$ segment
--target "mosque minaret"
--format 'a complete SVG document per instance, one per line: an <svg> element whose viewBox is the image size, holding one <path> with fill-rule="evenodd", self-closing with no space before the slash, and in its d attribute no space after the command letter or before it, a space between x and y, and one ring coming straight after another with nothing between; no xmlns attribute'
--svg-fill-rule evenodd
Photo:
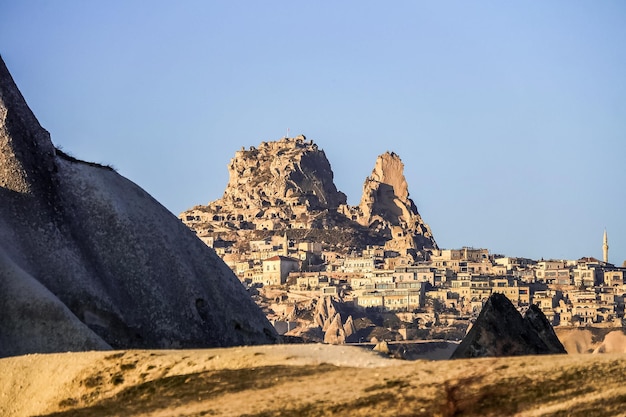
<svg viewBox="0 0 626 417"><path fill-rule="evenodd" d="M602 250L603 248L603 261L606 263L608 263L608 251L609 249L607 232L605 228L604 232Z"/></svg>

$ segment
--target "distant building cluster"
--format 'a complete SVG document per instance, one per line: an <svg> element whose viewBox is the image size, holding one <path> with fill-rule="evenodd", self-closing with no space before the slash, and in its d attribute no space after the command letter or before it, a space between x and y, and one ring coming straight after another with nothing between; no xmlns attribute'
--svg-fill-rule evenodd
<svg viewBox="0 0 626 417"><path fill-rule="evenodd" d="M621 324L624 313L626 286L625 282L626 268L616 266L608 262L608 240L605 233L603 248L603 260L588 258L573 260L535 260L490 254L488 249L466 247L459 249L431 249L427 261L414 262L411 256L388 250L381 246L368 246L365 250L341 252L324 250L323 243L288 239L287 234L250 242L246 251L236 250L234 243L211 238L204 239L209 246L213 247L244 283L254 286L283 287L291 292L312 296L332 295L361 308L400 312L414 312L429 308L441 313L470 317L479 313L486 299L493 293L503 293L521 310L533 304L538 305L553 325L570 326L603 323Z"/></svg>

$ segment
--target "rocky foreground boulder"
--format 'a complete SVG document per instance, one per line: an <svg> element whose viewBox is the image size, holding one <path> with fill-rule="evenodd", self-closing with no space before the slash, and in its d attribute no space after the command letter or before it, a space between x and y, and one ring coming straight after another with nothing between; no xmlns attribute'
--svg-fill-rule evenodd
<svg viewBox="0 0 626 417"><path fill-rule="evenodd" d="M461 358L492 357L550 354L563 354L567 353L545 316L537 306L531 305L523 317L504 294L493 293L486 302L476 321L452 355L452 359Z"/></svg>
<svg viewBox="0 0 626 417"><path fill-rule="evenodd" d="M27 353L118 348L184 348L274 343L277 334L229 268L179 220L143 190L108 167L78 160L54 148L47 131L42 128L27 105L0 57L0 357Z"/></svg>

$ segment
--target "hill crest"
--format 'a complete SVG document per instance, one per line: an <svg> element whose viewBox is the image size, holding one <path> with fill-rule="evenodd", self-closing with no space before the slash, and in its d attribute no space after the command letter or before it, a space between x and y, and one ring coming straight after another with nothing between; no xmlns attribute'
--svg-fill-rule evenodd
<svg viewBox="0 0 626 417"><path fill-rule="evenodd" d="M239 236L261 231L280 234L290 230L321 230L349 232L360 237L351 242L357 247L378 244L402 252L408 251L414 254L424 249L438 247L428 225L423 221L413 201L409 198L408 185L403 173L404 165L397 154L388 152L379 156L371 175L364 181L363 194L359 206L348 206L345 193L338 191L334 183L332 168L324 152L312 141L302 135L294 138L285 137L277 141L263 142L257 147L237 151L228 165L229 181L222 198L204 205L199 205L180 214L180 219L201 236L215 236L236 232Z"/></svg>

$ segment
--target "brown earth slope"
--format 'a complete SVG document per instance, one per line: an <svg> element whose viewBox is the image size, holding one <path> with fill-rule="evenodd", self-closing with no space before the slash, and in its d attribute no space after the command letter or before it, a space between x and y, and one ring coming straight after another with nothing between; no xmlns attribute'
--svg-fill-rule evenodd
<svg viewBox="0 0 626 417"><path fill-rule="evenodd" d="M626 414L626 356L613 354L538 356L440 361L423 361L409 362L385 359L355 347L320 345L281 345L202 350L89 352L64 354L31 355L0 360L0 415L23 416L234 416L322 416L339 415L368 416L497 416L610 416Z"/></svg>
<svg viewBox="0 0 626 417"><path fill-rule="evenodd" d="M557 327L554 329L561 342L569 354L606 353L626 353L626 328L620 327L590 327Z"/></svg>

